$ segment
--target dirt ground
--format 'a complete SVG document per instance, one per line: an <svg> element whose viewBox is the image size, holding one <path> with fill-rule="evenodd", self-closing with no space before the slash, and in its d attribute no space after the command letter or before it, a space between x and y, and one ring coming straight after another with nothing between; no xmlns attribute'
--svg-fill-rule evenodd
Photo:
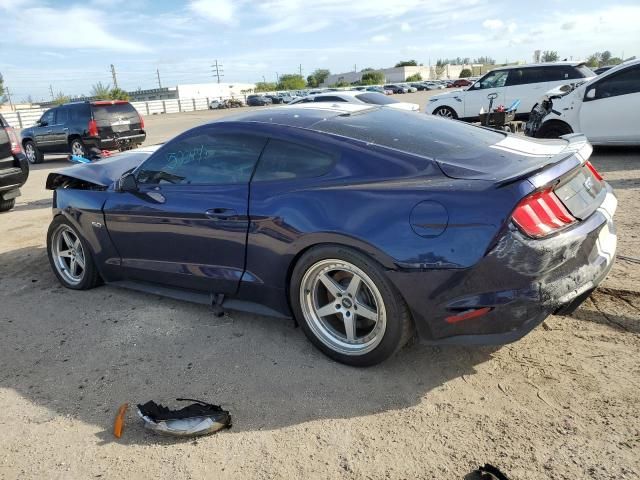
<svg viewBox="0 0 640 480"><path fill-rule="evenodd" d="M180 479L229 478L458 479L486 461L500 467L512 480L545 479L639 479L640 472L640 265L619 259L605 284L572 317L552 317L519 342L499 348L428 347L415 344L380 366L356 370L331 361L314 349L292 322L233 312L217 319L204 307L105 286L84 293L62 289L51 272L45 254L45 234L50 218L51 193L43 189L46 173L67 163L53 159L34 168L14 211L0 215L0 417L0 479L54 479L129 478ZM116 441L111 432L114 415L121 402L142 403L150 399L175 405L175 397L203 398L231 410L234 420L233 429L195 441L167 439L145 432L131 407L122 439ZM640 154L637 150L597 150L592 159L615 189L620 202L617 216L620 255L639 258ZM150 142L158 141L225 112L200 112L147 118Z"/></svg>

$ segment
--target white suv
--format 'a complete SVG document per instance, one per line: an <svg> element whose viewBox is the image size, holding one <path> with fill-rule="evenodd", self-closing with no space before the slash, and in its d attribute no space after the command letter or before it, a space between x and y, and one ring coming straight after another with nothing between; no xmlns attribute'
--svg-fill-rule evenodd
<svg viewBox="0 0 640 480"><path fill-rule="evenodd" d="M583 133L594 145L640 145L640 60L633 60L614 67L591 80L576 86L564 86L548 92L531 113L526 129L527 135L543 138L554 138L571 133Z"/></svg>
<svg viewBox="0 0 640 480"><path fill-rule="evenodd" d="M563 85L574 81L578 82L596 76L593 72L582 63L574 62L548 63L499 67L490 71L466 89L452 91L436 95L430 98L425 110L425 112L446 117L472 121L477 119L481 109L487 110L489 106L488 95L494 93L498 95L493 104L494 108L500 105L509 106L516 100L520 100L516 119L525 119L543 93L557 86Z"/></svg>

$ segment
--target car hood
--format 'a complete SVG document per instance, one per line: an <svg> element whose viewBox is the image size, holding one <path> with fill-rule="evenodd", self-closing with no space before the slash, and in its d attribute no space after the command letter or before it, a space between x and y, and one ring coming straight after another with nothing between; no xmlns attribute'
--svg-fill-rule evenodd
<svg viewBox="0 0 640 480"><path fill-rule="evenodd" d="M90 163L76 165L51 172L48 176L46 184L46 189L55 189L59 184L57 180L61 178L71 178L79 180L101 187L108 187L124 173L138 166L162 145L154 145L120 153L113 156Z"/></svg>

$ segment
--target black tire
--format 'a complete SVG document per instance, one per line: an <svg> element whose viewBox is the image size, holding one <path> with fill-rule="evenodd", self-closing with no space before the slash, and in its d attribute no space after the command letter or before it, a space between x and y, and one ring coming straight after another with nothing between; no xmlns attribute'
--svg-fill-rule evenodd
<svg viewBox="0 0 640 480"><path fill-rule="evenodd" d="M74 149L76 149L76 153L75 154L83 156L87 155L88 151L86 147L80 138L76 137L69 140L69 152L74 155ZM81 154L79 153L82 152Z"/></svg>
<svg viewBox="0 0 640 480"><path fill-rule="evenodd" d="M0 212L6 212L14 208L15 204L15 199L5 200L0 199Z"/></svg>
<svg viewBox="0 0 640 480"><path fill-rule="evenodd" d="M433 111L433 115L440 116L444 118L446 118L457 119L458 117L457 113L451 108L446 106L442 106L437 108Z"/></svg>
<svg viewBox="0 0 640 480"><path fill-rule="evenodd" d="M414 333L414 327L410 312L404 300L393 284L387 278L382 267L365 255L358 251L350 248L337 245L326 245L312 248L303 254L297 262L293 270L290 282L290 301L295 316L299 324L310 341L325 354L338 362L353 366L363 367L375 365L391 357L398 351L410 340ZM386 313L386 328L379 343L373 350L360 354L345 354L331 348L315 334L304 314L301 301L301 284L306 273L318 262L329 259L336 259L348 262L360 269L372 280L381 295Z"/></svg>
<svg viewBox="0 0 640 480"><path fill-rule="evenodd" d="M574 133L571 128L567 123L555 121L543 124L538 131L536 135L537 138L548 138L546 139L558 138L563 135Z"/></svg>
<svg viewBox="0 0 640 480"><path fill-rule="evenodd" d="M27 156L28 162L34 164L39 164L43 162L44 158L42 152L38 148L35 143L31 140L25 140L23 143L23 147ZM30 155L28 152L31 147L33 150L33 155Z"/></svg>
<svg viewBox="0 0 640 480"><path fill-rule="evenodd" d="M52 220L47 233L47 253L52 270L62 285L67 288L77 290L87 290L96 287L102 283L100 276L95 266L90 248L87 242L73 225L63 215L58 215ZM83 277L79 283L70 283L59 271L54 259L52 242L54 234L62 225L72 230L80 241L84 253L85 267Z"/></svg>

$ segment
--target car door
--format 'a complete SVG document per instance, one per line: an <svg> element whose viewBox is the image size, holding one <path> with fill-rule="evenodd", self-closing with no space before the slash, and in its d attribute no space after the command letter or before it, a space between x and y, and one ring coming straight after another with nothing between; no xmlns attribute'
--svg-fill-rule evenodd
<svg viewBox="0 0 640 480"><path fill-rule="evenodd" d="M494 94L498 95L493 102L493 108L505 103L505 87L509 74L509 70L496 70L487 74L462 93L460 96L463 100L464 106L464 118L477 118L481 109L488 111L490 101L488 96Z"/></svg>
<svg viewBox="0 0 640 480"><path fill-rule="evenodd" d="M542 67L524 67L512 69L506 83L504 107L510 107L517 100L521 101L517 109L517 114L529 115L533 107L551 87L549 82L552 68Z"/></svg>
<svg viewBox="0 0 640 480"><path fill-rule="evenodd" d="M597 143L636 143L640 141L640 65L635 65L608 75L594 82L586 89L579 115L581 132L585 134L590 141Z"/></svg>
<svg viewBox="0 0 640 480"><path fill-rule="evenodd" d="M156 283L219 294L232 294L236 292L245 267L245 253L248 224L248 188L249 180L266 140L262 137L238 133L208 125L187 132L164 145L135 170L138 187L136 192L112 192L104 206L106 227L120 256L123 276L128 279Z"/></svg>
<svg viewBox="0 0 640 480"><path fill-rule="evenodd" d="M53 108L45 112L37 123L33 128L33 134L34 140L39 150L43 152L51 152L53 148L54 142L53 128L55 124L56 112L57 108Z"/></svg>
<svg viewBox="0 0 640 480"><path fill-rule="evenodd" d="M70 114L70 109L66 106L61 106L56 109L56 116L54 124L50 126L49 130L51 130L50 137L51 144L50 145L50 151L61 153L65 153L69 151L69 147L67 139L68 131L68 125Z"/></svg>

